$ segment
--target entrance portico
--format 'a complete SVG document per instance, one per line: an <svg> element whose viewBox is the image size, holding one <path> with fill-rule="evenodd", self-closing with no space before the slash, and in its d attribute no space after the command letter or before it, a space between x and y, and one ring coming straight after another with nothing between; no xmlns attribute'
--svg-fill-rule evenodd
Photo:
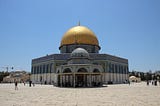
<svg viewBox="0 0 160 106"><path fill-rule="evenodd" d="M102 80L102 75L104 74L100 73L84 73L80 72L82 73L66 73L58 74L57 80L58 84L58 86L63 87L96 87L101 86L103 81Z"/></svg>

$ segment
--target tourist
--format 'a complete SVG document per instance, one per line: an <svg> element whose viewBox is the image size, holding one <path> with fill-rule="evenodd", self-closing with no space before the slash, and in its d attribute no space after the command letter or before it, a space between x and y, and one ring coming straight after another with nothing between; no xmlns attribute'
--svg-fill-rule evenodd
<svg viewBox="0 0 160 106"><path fill-rule="evenodd" d="M149 81L147 79L147 86L149 86Z"/></svg>
<svg viewBox="0 0 160 106"><path fill-rule="evenodd" d="M32 80L32 84L34 88L35 84Z"/></svg>
<svg viewBox="0 0 160 106"><path fill-rule="evenodd" d="M29 87L31 87L32 81L30 79L29 83Z"/></svg>
<svg viewBox="0 0 160 106"><path fill-rule="evenodd" d="M157 86L157 80L155 80L155 86Z"/></svg>
<svg viewBox="0 0 160 106"><path fill-rule="evenodd" d="M54 85L54 81L52 81L53 87Z"/></svg>
<svg viewBox="0 0 160 106"><path fill-rule="evenodd" d="M130 81L128 79L128 83L130 86Z"/></svg>
<svg viewBox="0 0 160 106"><path fill-rule="evenodd" d="M19 82L15 81L15 90L18 90L18 83Z"/></svg>
<svg viewBox="0 0 160 106"><path fill-rule="evenodd" d="M152 79L152 85L154 85L154 81Z"/></svg>
<svg viewBox="0 0 160 106"><path fill-rule="evenodd" d="M23 82L24 84L25 87L25 82Z"/></svg>

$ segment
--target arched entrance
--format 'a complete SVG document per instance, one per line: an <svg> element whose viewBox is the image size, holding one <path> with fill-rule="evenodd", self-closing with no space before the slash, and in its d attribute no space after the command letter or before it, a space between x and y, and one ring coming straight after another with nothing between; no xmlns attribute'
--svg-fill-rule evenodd
<svg viewBox="0 0 160 106"><path fill-rule="evenodd" d="M98 69L94 69L92 75L92 86L99 87L97 86L101 86L102 82L102 77L100 71Z"/></svg>
<svg viewBox="0 0 160 106"><path fill-rule="evenodd" d="M64 69L63 73L71 73L71 72L70 68L65 68L67 69Z"/></svg>
<svg viewBox="0 0 160 106"><path fill-rule="evenodd" d="M58 69L57 74L58 74L57 77L57 85L60 86L60 74L59 76L60 71ZM53 82L52 82L53 84L55 83Z"/></svg>
<svg viewBox="0 0 160 106"><path fill-rule="evenodd" d="M61 74L62 82L62 86L65 87L71 87L73 84L72 78L73 80L72 72L70 68L66 68L65 70L64 68L62 75Z"/></svg>
<svg viewBox="0 0 160 106"><path fill-rule="evenodd" d="M78 69L76 76L76 87L87 87L87 72L88 72L85 68L82 68Z"/></svg>
<svg viewBox="0 0 160 106"><path fill-rule="evenodd" d="M69 68L71 67L66 67L60 68L64 70L60 70L62 71L58 70L57 73L58 77L57 78L57 83L58 83L57 85L61 87L94 87L101 86L102 84L102 75L103 75L101 70L99 69L101 68L93 68L93 70L91 71L92 68L89 67L89 68L85 66L83 68L81 65L81 68L75 67L71 68L73 67Z"/></svg>
<svg viewBox="0 0 160 106"><path fill-rule="evenodd" d="M95 69L94 68L93 73L99 73L101 72L97 69Z"/></svg>

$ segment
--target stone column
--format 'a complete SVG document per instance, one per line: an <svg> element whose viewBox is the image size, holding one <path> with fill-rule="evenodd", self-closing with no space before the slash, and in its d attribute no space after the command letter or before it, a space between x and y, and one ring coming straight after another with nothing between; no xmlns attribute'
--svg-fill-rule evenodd
<svg viewBox="0 0 160 106"><path fill-rule="evenodd" d="M63 79L61 73L60 75L60 85L62 88L62 81Z"/></svg>
<svg viewBox="0 0 160 106"><path fill-rule="evenodd" d="M75 89L75 72L73 75L73 86Z"/></svg>
<svg viewBox="0 0 160 106"><path fill-rule="evenodd" d="M85 85L85 74L83 74L83 88Z"/></svg>
<svg viewBox="0 0 160 106"><path fill-rule="evenodd" d="M92 87L92 76L90 72L89 78L90 76L89 80L90 78L90 87Z"/></svg>
<svg viewBox="0 0 160 106"><path fill-rule="evenodd" d="M117 75L116 64L114 64L114 82L117 83Z"/></svg>
<svg viewBox="0 0 160 106"><path fill-rule="evenodd" d="M114 71L114 65L112 65L112 80L113 84L115 79L114 78L114 73L115 69Z"/></svg>
<svg viewBox="0 0 160 106"><path fill-rule="evenodd" d="M67 75L65 73L64 78L64 85L66 88L66 77Z"/></svg>
<svg viewBox="0 0 160 106"><path fill-rule="evenodd" d="M101 84L103 84L103 73L100 74L101 80Z"/></svg>

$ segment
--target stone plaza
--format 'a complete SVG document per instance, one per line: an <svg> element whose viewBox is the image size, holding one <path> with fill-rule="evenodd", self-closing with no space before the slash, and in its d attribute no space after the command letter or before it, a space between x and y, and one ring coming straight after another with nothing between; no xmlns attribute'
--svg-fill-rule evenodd
<svg viewBox="0 0 160 106"><path fill-rule="evenodd" d="M98 88L62 88L56 87L52 85L35 85L35 87L29 87L27 83L25 86L22 84L18 84L18 90L14 90L14 84L0 84L0 100L1 106L160 106L160 88L159 84L156 86L149 85L147 87L146 83L142 82L140 83L131 83L131 85L125 84L116 84Z"/></svg>

